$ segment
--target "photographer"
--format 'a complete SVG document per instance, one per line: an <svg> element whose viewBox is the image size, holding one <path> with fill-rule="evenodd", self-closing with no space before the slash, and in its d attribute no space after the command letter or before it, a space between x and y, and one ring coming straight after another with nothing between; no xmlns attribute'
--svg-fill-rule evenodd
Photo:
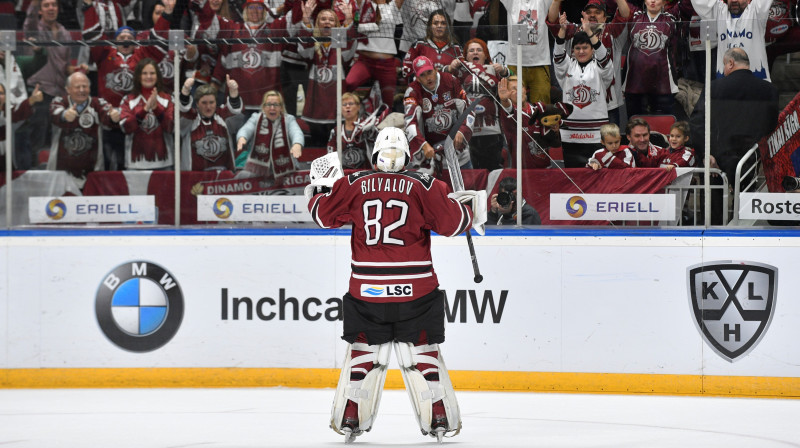
<svg viewBox="0 0 800 448"><path fill-rule="evenodd" d="M487 225L511 225L516 224L517 218L516 189L516 179L512 177L506 177L501 180L499 184L499 192L491 196L491 206L487 216ZM541 225L541 219L538 213L532 206L528 205L523 197L522 208L521 206L522 216L521 224L525 225Z"/></svg>

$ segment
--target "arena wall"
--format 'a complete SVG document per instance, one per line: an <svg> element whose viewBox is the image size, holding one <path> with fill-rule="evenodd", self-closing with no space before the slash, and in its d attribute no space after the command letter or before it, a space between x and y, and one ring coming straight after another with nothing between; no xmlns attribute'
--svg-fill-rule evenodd
<svg viewBox="0 0 800 448"><path fill-rule="evenodd" d="M475 285L465 238L433 237L434 265L447 298L447 340L441 348L457 389L800 397L800 316L798 252L800 232L789 230L730 231L716 230L615 230L607 229L490 230L487 236L473 238L485 281ZM0 387L215 387L248 386L335 387L346 345L341 341L341 295L346 291L350 268L349 230L326 231L314 229L128 230L81 229L77 230L16 230L0 233L0 300ZM122 285L139 285L151 307L122 306ZM398 371L391 370L386 387L403 387ZM143 331L130 330L132 319Z"/></svg>

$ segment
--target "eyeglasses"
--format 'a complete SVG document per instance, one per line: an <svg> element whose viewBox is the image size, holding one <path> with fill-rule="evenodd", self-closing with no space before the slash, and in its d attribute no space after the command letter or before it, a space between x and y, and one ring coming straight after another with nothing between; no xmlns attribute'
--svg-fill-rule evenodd
<svg viewBox="0 0 800 448"><path fill-rule="evenodd" d="M345 107L353 106L357 106L359 104L352 102L346 102L341 104Z"/></svg>
<svg viewBox="0 0 800 448"><path fill-rule="evenodd" d="M282 104L278 103L265 103L264 106L266 108L280 108Z"/></svg>

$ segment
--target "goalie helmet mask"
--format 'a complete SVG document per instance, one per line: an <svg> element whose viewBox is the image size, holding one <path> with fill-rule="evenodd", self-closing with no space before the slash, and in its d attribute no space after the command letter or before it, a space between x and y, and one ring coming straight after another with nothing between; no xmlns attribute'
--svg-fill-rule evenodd
<svg viewBox="0 0 800 448"><path fill-rule="evenodd" d="M387 127L380 131L376 139L372 154L372 162L376 169L386 172L400 172L410 160L410 152L407 138L404 131L398 128L392 127Z"/></svg>

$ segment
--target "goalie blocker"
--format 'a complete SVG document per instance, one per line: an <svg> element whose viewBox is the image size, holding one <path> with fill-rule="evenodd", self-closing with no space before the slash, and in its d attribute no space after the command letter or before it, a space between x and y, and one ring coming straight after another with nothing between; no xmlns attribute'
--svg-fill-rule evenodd
<svg viewBox="0 0 800 448"><path fill-rule="evenodd" d="M444 296L440 289L430 254L431 231L450 237L464 233L473 223L480 224L485 220L486 195L482 192L462 192L448 196L449 186L426 174L404 170L411 159L405 134L398 128L385 128L377 135L372 158L374 171L362 171L337 179L337 161L312 162L312 186L308 190L310 212L314 221L324 229L351 224L351 273L348 291L343 300L344 338L349 344L332 409L331 427L346 437L346 442L371 429L376 417L391 349L394 347L421 432L442 439L446 433L457 434L461 427L460 414L454 391L440 353L439 343L444 342ZM322 194L314 190L331 187Z"/></svg>

